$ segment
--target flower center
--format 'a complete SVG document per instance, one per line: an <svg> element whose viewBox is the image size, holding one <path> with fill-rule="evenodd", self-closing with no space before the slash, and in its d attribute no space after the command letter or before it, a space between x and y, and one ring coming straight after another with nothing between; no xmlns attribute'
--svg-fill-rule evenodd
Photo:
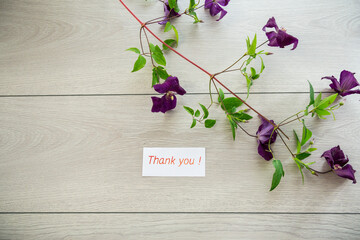
<svg viewBox="0 0 360 240"><path fill-rule="evenodd" d="M172 102L174 99L174 92L169 91L168 93L167 91L166 98L169 99L170 98Z"/></svg>
<svg viewBox="0 0 360 240"><path fill-rule="evenodd" d="M284 32L288 31L283 27L281 27L280 30Z"/></svg>
<svg viewBox="0 0 360 240"><path fill-rule="evenodd" d="M342 169L342 168L339 164L335 164L334 166L334 170Z"/></svg>

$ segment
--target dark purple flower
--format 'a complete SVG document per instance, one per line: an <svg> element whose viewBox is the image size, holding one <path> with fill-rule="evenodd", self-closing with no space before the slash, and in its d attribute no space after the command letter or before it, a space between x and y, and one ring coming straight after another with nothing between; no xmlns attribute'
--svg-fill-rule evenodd
<svg viewBox="0 0 360 240"><path fill-rule="evenodd" d="M355 87L359 86L359 84L355 78L354 75L355 74L345 70L343 70L340 75L340 82L333 76L329 77L331 76L324 77L321 79L327 79L332 81L332 82L329 86L334 90L341 96L344 96L352 94L359 94L360 90L349 90Z"/></svg>
<svg viewBox="0 0 360 240"><path fill-rule="evenodd" d="M256 134L257 135L258 147L258 153L267 161L272 159L273 157L272 153L269 150L269 142L271 143L270 144L275 142L276 141L277 133L276 131L272 131L274 130L274 126L272 124L276 125L275 124L273 120L269 122L262 118L261 117L262 123L261 125L260 125Z"/></svg>
<svg viewBox="0 0 360 240"><path fill-rule="evenodd" d="M352 180L355 185L356 181L354 174L357 171L355 171L350 164L347 164L349 160L347 156L346 157L344 153L343 152L338 145L329 150L324 152L321 157L324 157L331 168L338 176Z"/></svg>
<svg viewBox="0 0 360 240"><path fill-rule="evenodd" d="M266 32L266 35L269 41L269 42L268 46L284 48L286 46L293 44L293 48L290 50L294 50L297 47L298 43L298 39L286 33L286 30L282 28L280 29L279 29L274 17L273 17L268 20L268 21L266 25L261 29ZM275 31L271 31L267 32L265 28L274 28Z"/></svg>
<svg viewBox="0 0 360 240"><path fill-rule="evenodd" d="M214 16L220 13L221 12L220 18L216 20L218 21L222 19L227 13L221 6L227 6L230 0L205 0L205 9L210 9L210 15L213 16Z"/></svg>
<svg viewBox="0 0 360 240"><path fill-rule="evenodd" d="M164 113L176 107L177 100L175 94L176 93L180 95L183 95L187 92L179 85L179 81L177 77L175 77L171 76L166 79L164 83L154 85L154 89L159 93L165 94L160 98L158 97L151 97L153 102L152 112L160 112Z"/></svg>
<svg viewBox="0 0 360 240"><path fill-rule="evenodd" d="M168 1L169 0L165 0L164 3L164 10L165 14L164 19L160 22L159 23L160 25L164 25L168 22L170 18L175 17L179 17L180 15L179 13L175 12L175 10L170 8Z"/></svg>

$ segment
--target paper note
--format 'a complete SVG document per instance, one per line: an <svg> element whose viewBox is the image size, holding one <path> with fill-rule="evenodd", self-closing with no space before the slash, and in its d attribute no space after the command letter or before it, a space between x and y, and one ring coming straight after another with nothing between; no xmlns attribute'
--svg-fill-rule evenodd
<svg viewBox="0 0 360 240"><path fill-rule="evenodd" d="M201 177L205 176L205 148L143 148L143 167L142 176L157 176L178 177L182 176L191 177Z"/></svg>

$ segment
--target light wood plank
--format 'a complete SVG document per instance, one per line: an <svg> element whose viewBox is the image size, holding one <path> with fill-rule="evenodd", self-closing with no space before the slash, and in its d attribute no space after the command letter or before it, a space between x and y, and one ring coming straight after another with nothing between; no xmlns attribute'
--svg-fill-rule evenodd
<svg viewBox="0 0 360 240"><path fill-rule="evenodd" d="M135 240L144 239L148 240L169 239L187 239L191 240L206 239L214 240L223 239L317 239L342 239L346 240L359 239L360 235L359 227L360 215L342 215L298 214L294 215L282 214L278 215L220 214L126 214L107 215L101 214L92 215L86 214L77 215L70 214L64 215L0 215L0 239L19 239L24 240L37 239L98 239Z"/></svg>
<svg viewBox="0 0 360 240"><path fill-rule="evenodd" d="M17 0L2 0L0 4L0 95L61 94L152 93L150 66L141 72L130 74L136 55L123 51L130 47L139 47L138 40L139 25L117 1L80 0L75 1ZM294 51L271 48L266 49L277 54L265 57L266 71L253 87L254 92L281 92L308 91L307 80L311 80L318 91L328 87L328 81L320 81L321 76L337 75L344 69L359 73L360 37L359 25L360 3L356 0L350 1L324 0L314 1L310 0L290 1L245 0L231 2L227 8L228 14L220 23L210 18L208 13L201 10L199 14L206 23L199 25L193 25L191 19L186 18L178 19L175 23L180 33L181 43L178 50L213 73L220 71L229 65L244 52L246 35L258 34L259 42L266 39L261 29L269 17L275 16L280 26L286 27L289 33L299 38L300 42L298 49ZM168 54L168 70L173 75L178 76L185 89L189 92L207 92L207 76L173 54ZM125 1L143 21L162 15L162 5L157 1ZM245 91L245 82L238 73L221 76L221 79L235 91ZM161 34L162 29L155 24L152 29ZM162 34L163 38L168 38L171 34Z"/></svg>
<svg viewBox="0 0 360 240"><path fill-rule="evenodd" d="M239 133L236 142L232 141L231 132L227 122L219 109L212 111L211 117L218 119L218 123L214 129L197 128L193 130L189 129L191 120L187 113L180 108L182 104L192 106L199 102L206 104L209 100L207 95L186 95L179 98L179 110L164 114L154 114L150 112L151 104L150 96L68 97L36 97L0 98L0 184L1 188L0 201L0 211L124 211L128 212L147 211L194 211L198 212L205 211L306 212L360 212L360 202L354 200L360 197L360 187L333 174L317 177L306 174L305 186L301 184L300 174L283 146L279 142L274 148L278 158L284 161L286 176L283 182L275 192L268 193L274 167L259 157L256 150L256 140ZM348 99L344 107L337 112L337 122L329 119L320 124L320 120L308 121L308 127L313 130L318 151L311 160L318 161L317 168L327 167L320 155L326 150L339 144L349 156L354 169L360 169L360 163L358 158L360 154L358 133L360 110L357 96ZM207 161L205 178L159 178L141 177L142 155L142 147L206 147ZM257 109L276 121L283 119L286 111L297 112L308 103L308 94L264 94L252 96L249 100ZM246 126L250 132L255 133L260 120L256 118ZM283 129L292 137L292 128L300 129L300 124L293 124ZM271 112L265 109L276 109Z"/></svg>

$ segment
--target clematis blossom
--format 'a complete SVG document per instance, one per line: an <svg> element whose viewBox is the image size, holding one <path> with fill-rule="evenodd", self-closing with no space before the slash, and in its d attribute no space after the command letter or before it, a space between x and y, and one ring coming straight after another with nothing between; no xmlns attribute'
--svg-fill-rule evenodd
<svg viewBox="0 0 360 240"><path fill-rule="evenodd" d="M340 148L339 146L336 146L327 151L324 152L321 157L324 157L331 168L337 175L343 178L345 178L353 181L355 185L356 181L354 174L357 171L355 171L350 164L347 164L349 160L348 158Z"/></svg>
<svg viewBox="0 0 360 240"><path fill-rule="evenodd" d="M169 0L165 0L164 3L164 11L165 15L162 21L158 23L161 25L165 25L168 22L170 18L175 17L179 17L180 15L179 13L175 12L175 10L170 8L168 1Z"/></svg>
<svg viewBox="0 0 360 240"><path fill-rule="evenodd" d="M360 94L360 90L359 89L355 90L350 90L360 85L356 79L355 80L354 74L356 73L352 73L346 70L343 70L340 75L340 82L333 76L329 76L321 78L323 79L327 79L332 81L332 82L329 86L339 94L340 96L344 96L352 94Z"/></svg>
<svg viewBox="0 0 360 240"><path fill-rule="evenodd" d="M175 108L177 103L177 99L175 95L175 93L180 94L178 95L183 95L187 92L179 85L179 81L177 77L175 77L171 76L166 79L164 83L154 85L154 89L159 93L165 94L160 98L158 97L151 97L153 102L152 112L160 112L164 113Z"/></svg>
<svg viewBox="0 0 360 240"><path fill-rule="evenodd" d="M269 45L267 46L284 48L286 46L293 44L293 48L290 50L294 50L297 47L298 43L298 39L294 37L291 35L287 34L286 30L283 28L280 29L277 24L274 17L273 17L268 20L268 21L266 25L261 29L266 32L266 35L269 41ZM274 28L274 30L272 31L266 31L267 28Z"/></svg>
<svg viewBox="0 0 360 240"><path fill-rule="evenodd" d="M277 137L277 132L272 130L274 130L274 128L273 124L275 125L274 121L272 120L269 122L262 118L261 117L262 123L261 125L260 125L256 134L257 136L258 147L258 151L259 155L263 157L264 159L268 161L272 159L273 157L272 153L269 150L269 143L271 144L275 142Z"/></svg>
<svg viewBox="0 0 360 240"><path fill-rule="evenodd" d="M221 20L227 13L228 12L221 7L222 6L227 6L230 0L205 0L205 4L204 8L206 9L210 9L210 14L211 16L215 16L220 13L220 18L216 20L218 21Z"/></svg>

